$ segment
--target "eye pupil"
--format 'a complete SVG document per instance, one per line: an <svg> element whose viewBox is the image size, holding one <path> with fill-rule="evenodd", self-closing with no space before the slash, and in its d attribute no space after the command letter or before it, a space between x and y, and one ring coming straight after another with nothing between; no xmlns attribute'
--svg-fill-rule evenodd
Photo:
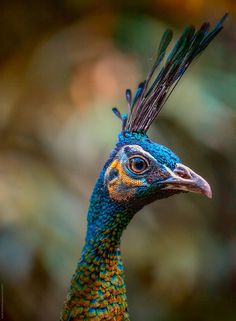
<svg viewBox="0 0 236 321"><path fill-rule="evenodd" d="M145 167L145 164L143 160L138 158L137 158L133 160L134 165L136 169L141 170Z"/></svg>
<svg viewBox="0 0 236 321"><path fill-rule="evenodd" d="M144 171L148 166L147 162L142 158L140 157L134 157L130 159L130 161L129 166L132 171L136 173L140 173Z"/></svg>

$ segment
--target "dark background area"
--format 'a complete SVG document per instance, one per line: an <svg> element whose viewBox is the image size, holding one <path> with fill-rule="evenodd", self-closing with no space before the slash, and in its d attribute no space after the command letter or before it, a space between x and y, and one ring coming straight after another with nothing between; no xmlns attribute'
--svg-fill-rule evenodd
<svg viewBox="0 0 236 321"><path fill-rule="evenodd" d="M213 200L196 195L184 194L152 204L137 214L123 235L122 248L125 266L131 320L188 321L236 321L236 127L236 5L234 0L202 1L158 0L121 1L117 2L88 0L40 1L12 1L0 3L0 221L0 279L3 297L3 319L11 321L20 320L51 321L58 320L68 286L82 247L86 228L86 213L92 188L100 169L114 145L121 126L110 110L115 104L123 113L127 109L123 93L127 87L134 90L152 65L160 36L166 27L174 28L176 38L187 24L199 25L206 20L214 24L227 10L230 14L223 31L188 71L179 84L150 132L151 138L171 148L181 157L183 162L206 178L212 186Z"/></svg>

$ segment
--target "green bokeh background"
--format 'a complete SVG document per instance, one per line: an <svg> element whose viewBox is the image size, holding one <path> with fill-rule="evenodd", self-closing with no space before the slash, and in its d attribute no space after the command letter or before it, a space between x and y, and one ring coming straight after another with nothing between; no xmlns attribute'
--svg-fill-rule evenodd
<svg viewBox="0 0 236 321"><path fill-rule="evenodd" d="M236 321L236 88L236 6L233 0L204 1L200 0L149 0L108 2L104 0L21 1L13 0L0 4L0 136L0 277L2 292L2 319L12 321L49 321L58 320L71 276L74 271L84 239L86 224L86 214L90 193L99 171L115 143L121 125L110 111L115 104L122 112L126 111L124 92L127 87L134 90L152 64L160 37L166 27L174 28L176 38L186 24L200 25L202 21L209 20L212 24L228 10L230 15L222 32L199 59L190 68L179 84L150 132L152 138L174 150L186 164L206 178L212 186L213 199L209 200L198 195L184 194L152 204L137 214L123 235L122 248L125 266L131 321Z"/></svg>

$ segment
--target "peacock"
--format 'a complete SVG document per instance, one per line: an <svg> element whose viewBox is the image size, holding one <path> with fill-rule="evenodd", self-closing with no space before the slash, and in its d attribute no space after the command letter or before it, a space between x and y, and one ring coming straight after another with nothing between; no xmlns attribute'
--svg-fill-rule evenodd
<svg viewBox="0 0 236 321"><path fill-rule="evenodd" d="M210 198L212 194L210 186L206 180L182 163L179 157L168 148L152 141L147 135L148 130L177 84L193 60L200 55L203 51L222 29L227 15L226 13L211 31L209 22L204 22L196 32L194 26L188 26L183 32L171 51L166 55L167 49L172 39L173 32L167 29L162 36L154 63L146 79L140 83L134 96L129 88L125 94L129 109L127 114L121 114L117 108L113 108L113 112L120 119L122 126L116 145L101 171L91 196L87 219L87 232L85 242L68 294L60 321L91 320L95 321L104 320L129 321L129 316L123 266L120 249L120 240L123 232L135 214L146 205L154 201L169 197L181 192L192 192L202 194Z"/></svg>

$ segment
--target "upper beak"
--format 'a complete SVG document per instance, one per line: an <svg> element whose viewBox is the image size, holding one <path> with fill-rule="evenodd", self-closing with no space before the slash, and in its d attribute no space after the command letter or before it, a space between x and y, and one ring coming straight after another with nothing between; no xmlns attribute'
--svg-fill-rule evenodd
<svg viewBox="0 0 236 321"><path fill-rule="evenodd" d="M165 186L161 189L165 189L178 190L192 192L202 194L208 197L208 198L212 198L212 193L211 188L207 181L197 174L192 170L186 166L182 164L177 164L175 169L173 171L167 167L165 166L166 169L169 173L170 175L165 181L161 182L165 184Z"/></svg>

